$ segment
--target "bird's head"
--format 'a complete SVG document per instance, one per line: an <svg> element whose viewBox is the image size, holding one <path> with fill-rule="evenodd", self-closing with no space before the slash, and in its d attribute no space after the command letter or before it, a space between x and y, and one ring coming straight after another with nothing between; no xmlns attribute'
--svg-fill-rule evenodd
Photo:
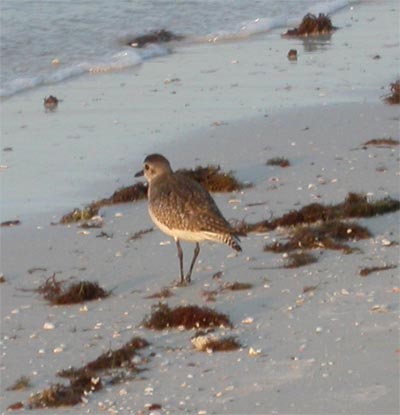
<svg viewBox="0 0 400 415"><path fill-rule="evenodd" d="M157 177L167 174L171 174L172 170L169 161L163 156L159 154L151 154L145 158L144 163L144 169L135 174L135 177L145 176L148 182L150 182Z"/></svg>

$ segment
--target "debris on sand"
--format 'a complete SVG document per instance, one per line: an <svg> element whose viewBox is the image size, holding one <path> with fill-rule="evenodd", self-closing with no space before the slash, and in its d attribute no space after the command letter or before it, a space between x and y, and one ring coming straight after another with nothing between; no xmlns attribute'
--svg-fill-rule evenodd
<svg viewBox="0 0 400 415"><path fill-rule="evenodd" d="M270 166L278 166L284 168L285 168L291 165L290 164L289 160L283 157L275 157L275 158L268 159L266 164Z"/></svg>
<svg viewBox="0 0 400 415"><path fill-rule="evenodd" d="M13 385L12 385L5 390L12 391L19 391L24 390L30 387L31 386L31 382L29 377L25 376L22 376L16 380Z"/></svg>
<svg viewBox="0 0 400 415"><path fill-rule="evenodd" d="M289 252L299 249L318 249L341 250L345 253L351 253L354 249L341 241L344 241L365 239L371 237L371 235L367 228L361 226L355 223L345 223L338 221L325 222L319 225L309 226L301 226L294 229L290 234L288 241L284 243L278 242L265 246L264 250L278 253Z"/></svg>
<svg viewBox="0 0 400 415"><path fill-rule="evenodd" d="M290 49L287 55L288 59L291 61L297 61L297 50L295 49Z"/></svg>
<svg viewBox="0 0 400 415"><path fill-rule="evenodd" d="M23 403L19 401L20 402L15 402L15 403L8 406L7 409L8 410L10 411L23 409L24 408L24 404Z"/></svg>
<svg viewBox="0 0 400 415"><path fill-rule="evenodd" d="M147 299L162 299L171 297L173 294L169 288L168 287L164 287L159 291L155 293L145 297Z"/></svg>
<svg viewBox="0 0 400 415"><path fill-rule="evenodd" d="M28 409L67 406L73 406L81 403L84 395L102 389L103 386L99 378L93 377L89 374L82 374L81 376L71 379L68 385L66 385L59 383L52 385L48 388L30 397L28 401Z"/></svg>
<svg viewBox="0 0 400 415"><path fill-rule="evenodd" d="M367 267L363 268L359 271L359 275L363 277L365 277L372 273L388 270L397 268L397 265L395 265L391 264L393 265L379 266Z"/></svg>
<svg viewBox="0 0 400 415"><path fill-rule="evenodd" d="M303 252L293 252L289 253L286 259L286 264L283 266L286 268L297 268L314 263L316 263L318 260L316 256L307 252L301 251Z"/></svg>
<svg viewBox="0 0 400 415"><path fill-rule="evenodd" d="M95 216L94 216L89 220L80 224L79 227L79 228L86 229L98 229L102 227L104 223L103 224L103 219L101 216L97 215Z"/></svg>
<svg viewBox="0 0 400 415"><path fill-rule="evenodd" d="M249 290L253 288L253 284L245 282L226 282L218 281L218 276L217 280L219 284L219 288L212 290L203 290L201 293L202 297L207 301L216 301L216 296L220 294L224 293L228 291L238 291Z"/></svg>
<svg viewBox="0 0 400 415"><path fill-rule="evenodd" d="M239 282L235 281L237 282L229 282L223 285L222 287L223 291L227 290L234 291L247 290L252 288L254 284L248 283Z"/></svg>
<svg viewBox="0 0 400 415"><path fill-rule="evenodd" d="M19 220L7 220L9 221L5 221L0 224L1 227L11 227L16 226L21 224L21 221Z"/></svg>
<svg viewBox="0 0 400 415"><path fill-rule="evenodd" d="M139 239L144 235L153 231L155 229L153 228L148 228L146 229L145 229L138 231L132 235L132 236L128 238L127 242L133 241Z"/></svg>
<svg viewBox="0 0 400 415"><path fill-rule="evenodd" d="M385 102L392 105L399 104L400 104L400 79L391 84L390 87L391 93L384 98Z"/></svg>
<svg viewBox="0 0 400 415"><path fill-rule="evenodd" d="M79 368L73 368L61 371L57 374L61 377L66 377L72 379L81 376L86 373L96 373L100 371L112 370L120 368L129 368L129 370L140 371L131 360L136 355L138 350L142 349L150 345L145 339L138 337L133 337L131 340L118 349L114 350L110 350L102 354L96 359Z"/></svg>
<svg viewBox="0 0 400 415"><path fill-rule="evenodd" d="M341 203L334 205L324 205L316 203L309 204L298 210L293 210L282 216L270 221L266 220L250 224L244 222L239 224L236 228L239 232L249 233L252 232L265 232L273 230L279 227L287 227L305 224L311 224L320 221L324 222L328 221L360 217L371 217L393 212L400 209L400 201L389 197L374 201L368 201L367 196L359 193L348 193L345 200Z"/></svg>
<svg viewBox="0 0 400 415"><path fill-rule="evenodd" d="M191 342L197 350L210 353L214 352L223 351L233 351L239 349L241 346L240 342L233 336L226 337L222 337L212 334L206 335L200 335L195 337L191 339Z"/></svg>
<svg viewBox="0 0 400 415"><path fill-rule="evenodd" d="M126 375L117 373L119 369L129 370L130 373L137 373L143 370L138 368L132 359L138 354L138 350L142 349L150 345L145 339L138 337L134 337L119 349L106 351L96 359L79 368L72 368L59 372L58 376L70 379L68 384L57 383L30 397L26 405L27 409L58 407L63 406L73 406L85 401L85 396L91 393L96 392L102 389L105 383L113 384L120 379L126 379ZM23 409L25 406L22 402L18 402L8 408L11 409ZM111 380L106 382L98 374L105 373L104 378L108 376L112 376Z"/></svg>
<svg viewBox="0 0 400 415"><path fill-rule="evenodd" d="M330 18L326 15L322 13L319 14L318 17L313 14L309 13L304 16L302 21L298 28L290 29L285 33L284 32L283 36L291 37L296 36L296 37L311 36L325 35L337 30L337 27L333 26Z"/></svg>
<svg viewBox="0 0 400 415"><path fill-rule="evenodd" d="M146 34L135 37L127 41L127 45L136 48L140 48L144 47L149 44L160 43L165 43L173 41L178 41L184 39L184 36L176 34L170 31L164 29L152 31Z"/></svg>
<svg viewBox="0 0 400 415"><path fill-rule="evenodd" d="M121 188L114 192L112 196L93 202L82 209L77 208L62 217L59 224L66 224L76 222L83 220L90 220L99 213L100 208L116 204L130 202L147 198L147 185L141 181L133 185Z"/></svg>
<svg viewBox="0 0 400 415"><path fill-rule="evenodd" d="M45 108L46 112L49 111L53 111L57 108L59 101L55 96L50 95L50 96L44 98L44 100L43 104Z"/></svg>
<svg viewBox="0 0 400 415"><path fill-rule="evenodd" d="M43 297L53 305L63 305L80 303L85 301L89 301L102 298L106 298L110 295L110 291L106 291L99 286L97 282L81 281L76 282L66 287L65 286L66 281L64 280L57 281L54 273L52 276L46 279L47 280L34 291L36 291L43 295Z"/></svg>
<svg viewBox="0 0 400 415"><path fill-rule="evenodd" d="M368 141L363 144L363 149L365 149L371 146L379 147L384 148L391 148L399 145L400 144L399 140L396 140L390 137L388 138L381 138L373 139Z"/></svg>
<svg viewBox="0 0 400 415"><path fill-rule="evenodd" d="M160 303L152 307L151 315L146 317L143 321L143 326L150 329L161 330L171 328L183 327L187 330L194 328L222 327L232 327L232 324L228 316L213 310L207 307L200 307L195 305L179 306L171 308L166 304Z"/></svg>
<svg viewBox="0 0 400 415"><path fill-rule="evenodd" d="M208 165L207 167L198 166L194 169L181 169L177 171L183 174L198 182L206 189L210 192L230 192L240 190L245 187L249 187L238 181L234 176L232 172L222 172L219 166Z"/></svg>

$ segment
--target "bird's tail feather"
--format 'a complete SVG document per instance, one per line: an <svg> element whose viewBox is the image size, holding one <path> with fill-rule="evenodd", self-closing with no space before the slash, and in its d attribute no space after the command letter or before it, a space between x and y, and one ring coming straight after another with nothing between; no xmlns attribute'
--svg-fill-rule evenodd
<svg viewBox="0 0 400 415"><path fill-rule="evenodd" d="M225 233L225 234L216 233L208 232L204 232L204 234L209 240L227 244L227 245L238 252L239 252L243 251L240 245L240 240L238 236L234 234Z"/></svg>

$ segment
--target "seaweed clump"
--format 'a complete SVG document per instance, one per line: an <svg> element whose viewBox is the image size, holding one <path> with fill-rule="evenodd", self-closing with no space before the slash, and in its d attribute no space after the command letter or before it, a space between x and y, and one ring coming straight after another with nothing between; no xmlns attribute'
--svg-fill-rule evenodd
<svg viewBox="0 0 400 415"><path fill-rule="evenodd" d="M147 196L147 185L141 181L133 185L121 188L116 191L108 198L104 198L100 200L92 202L92 203L82 209L77 208L62 217L59 224L66 224L76 222L83 220L90 220L94 216L98 215L99 211L102 207L109 206L114 204L125 203L145 199Z"/></svg>
<svg viewBox="0 0 400 415"><path fill-rule="evenodd" d="M209 352L232 351L239 349L241 346L240 342L233 336L223 337L219 337L212 335L201 335L195 337L191 339L192 344L197 350Z"/></svg>
<svg viewBox="0 0 400 415"><path fill-rule="evenodd" d="M368 201L367 196L362 194L350 192L342 203L334 205L323 205L318 203L314 203L307 205L300 209L291 211L271 221L266 220L258 222L252 224L242 223L237 227L237 231L246 233L271 231L279 227L287 227L305 224L311 224L320 221L324 222L359 217L370 217L384 214L396 211L400 209L400 201L389 197L374 201Z"/></svg>
<svg viewBox="0 0 400 415"><path fill-rule="evenodd" d="M368 141L363 144L363 149L365 149L369 146L373 146L387 148L398 146L400 143L399 141L389 137L390 138L383 138L373 139Z"/></svg>
<svg viewBox="0 0 400 415"><path fill-rule="evenodd" d="M132 358L137 354L137 350L147 347L149 344L145 339L138 337L134 337L120 348L115 350L109 350L99 356L99 357L80 368L73 368L61 371L57 374L61 377L66 377L71 379L78 378L86 374L95 374L100 371L119 369L123 367L138 372L139 370L132 361Z"/></svg>
<svg viewBox="0 0 400 415"><path fill-rule="evenodd" d="M30 378L26 376L21 376L21 377L17 379L14 383L14 384L7 388L8 391L19 391L24 390L31 386Z"/></svg>
<svg viewBox="0 0 400 415"><path fill-rule="evenodd" d="M110 291L106 291L96 282L82 281L76 282L65 288L65 280L57 281L54 273L51 277L47 278L45 282L35 290L44 296L43 297L53 305L61 305L74 304L97 299L104 298L110 295Z"/></svg>
<svg viewBox="0 0 400 415"><path fill-rule="evenodd" d="M205 299L207 301L215 301L217 295L223 293L227 291L237 291L248 290L252 288L254 284L243 282L234 281L236 282L232 282L220 283L220 284L218 288L213 290L204 290L202 291L202 295Z"/></svg>
<svg viewBox="0 0 400 415"><path fill-rule="evenodd" d="M227 283L222 287L224 292L226 290L234 291L247 290L252 288L253 286L253 284L240 282L234 281L236 282Z"/></svg>
<svg viewBox="0 0 400 415"><path fill-rule="evenodd" d="M58 383L50 386L50 387L30 397L28 401L28 408L32 409L37 408L57 407L64 406L73 406L81 402L82 402L82 397L89 392L102 389L101 379L92 377L90 374L83 374L79 376L71 379L68 385Z"/></svg>
<svg viewBox="0 0 400 415"><path fill-rule="evenodd" d="M297 268L317 262L317 257L307 252L293 252L288 255L287 260L287 261L284 267L287 268Z"/></svg>
<svg viewBox="0 0 400 415"><path fill-rule="evenodd" d="M393 83L391 83L390 87L391 93L384 98L387 103L392 105L399 104L400 104L400 79L398 80L397 80Z"/></svg>
<svg viewBox="0 0 400 415"><path fill-rule="evenodd" d="M1 221L0 227L9 227L16 226L21 224L21 221L19 220L10 220L2 222Z"/></svg>
<svg viewBox="0 0 400 415"><path fill-rule="evenodd" d="M151 228L146 228L148 229L145 229L135 232L132 236L128 238L127 242L128 242L139 239L144 235L153 231L155 229Z"/></svg>
<svg viewBox="0 0 400 415"><path fill-rule="evenodd" d="M184 327L186 330L194 328L222 327L232 327L232 323L227 315L213 310L207 307L200 307L195 305L179 306L171 309L167 304L160 303L153 306L152 309L151 315L146 317L143 321L144 327L151 329L160 330L177 327Z"/></svg>
<svg viewBox="0 0 400 415"><path fill-rule="evenodd" d="M173 41L178 40L176 41L183 40L184 36L176 34L172 32L165 29L155 30L143 35L141 35L129 40L126 45L136 48L141 48L145 46L150 43L164 43Z"/></svg>
<svg viewBox="0 0 400 415"><path fill-rule="evenodd" d="M209 165L205 167L198 166L194 169L179 169L177 172L185 175L194 180L198 182L206 189L210 192L230 192L240 190L246 186L237 180L231 172L225 173L221 171L220 166Z"/></svg>
<svg viewBox="0 0 400 415"><path fill-rule="evenodd" d="M282 36L295 36L297 37L315 35L325 35L337 30L337 27L333 26L330 17L322 13L319 14L318 17L313 14L309 13L304 16L302 21L298 28L290 29Z"/></svg>
<svg viewBox="0 0 400 415"><path fill-rule="evenodd" d="M38 408L45 408L65 406L73 406L82 402L87 394L92 392L96 392L102 389L105 382L98 374L123 368L136 373L142 371L132 362L132 358L137 355L138 350L146 347L150 344L144 339L139 337L134 337L119 349L106 351L96 359L79 368L72 368L59 372L58 376L70 379L68 384L57 383L30 397L27 403L27 408L31 409ZM21 401L9 406L9 409L23 409L24 405ZM125 379L124 375L117 374L108 382L112 384L121 379Z"/></svg>
<svg viewBox="0 0 400 415"><path fill-rule="evenodd" d="M147 299L162 299L171 297L173 294L169 288L167 287L163 287L160 291L156 292L145 297Z"/></svg>
<svg viewBox="0 0 400 415"><path fill-rule="evenodd" d="M366 239L370 237L371 235L367 228L361 226L355 223L344 223L339 221L325 222L320 225L308 227L301 227L294 229L290 236L288 241L284 243L276 242L274 244L265 246L264 250L278 253L283 252L288 252L299 249L320 249L341 250L347 253L352 253L354 249L341 241Z"/></svg>
<svg viewBox="0 0 400 415"><path fill-rule="evenodd" d="M397 268L397 265L387 265L385 266L379 266L367 267L363 268L359 271L359 275L363 277L365 277L372 273L382 271L393 269Z"/></svg>
<svg viewBox="0 0 400 415"><path fill-rule="evenodd" d="M289 160L283 157L275 157L275 158L268 159L266 164L272 166L278 166L284 168L285 168L291 165L290 164Z"/></svg>

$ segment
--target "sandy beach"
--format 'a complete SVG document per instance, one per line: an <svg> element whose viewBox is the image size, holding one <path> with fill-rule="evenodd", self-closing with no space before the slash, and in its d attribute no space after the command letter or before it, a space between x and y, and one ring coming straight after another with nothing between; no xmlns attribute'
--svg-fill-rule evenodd
<svg viewBox="0 0 400 415"><path fill-rule="evenodd" d="M107 414L395 414L399 412L399 291L399 212L353 220L369 230L372 237L348 243L355 249L350 255L338 250L314 249L318 262L298 268L284 268L286 255L263 251L265 244L286 240L288 228L250 234L242 239L243 253L235 256L226 245L203 244L190 287L172 287L179 275L175 243L156 228L131 241L134 234L152 227L145 200L101 209L102 229L81 229L78 224L54 225L65 213L111 194L118 188L132 183L145 155L156 151L168 157L174 169L214 163L252 186L237 192L213 194L226 219L251 222L277 217L311 203L334 204L342 202L350 191L365 194L370 201L399 197L399 146L365 146L369 140L384 138L399 140L399 107L385 104L382 98L399 75L398 4L393 1L366 1L334 14L331 19L339 28L328 41L284 39L277 30L267 46L262 35L240 42L182 46L177 53L145 63L147 69L88 76L26 92L2 102L1 150L1 221L20 220L21 225L1 228L1 324L0 407L3 414L12 403L21 402L26 406L15 413ZM27 409L28 397L64 380L57 376L59 370L82 366L108 350L120 347L135 335L151 343L136 360L144 370L130 380L104 385L101 391L90 393L76 406L49 409ZM215 333L236 336L242 346L237 351L206 353L197 351L190 342L197 330L149 330L142 323L160 299L145 298L169 286L173 296L162 300L172 306L192 304L211 307L228 315L234 327L217 329ZM35 290L55 272L57 279L92 280L113 293L107 298L75 305L51 306ZM42 97L52 94L62 100L56 112L44 113ZM245 281L253 286L243 291L220 291L222 284ZM31 387L20 391L7 390L21 375L29 378ZM266 165L268 159L285 156L291 163L287 168ZM392 267L360 277L362 267ZM286 56L291 47L299 50L298 62L289 62ZM188 262L194 246L183 244L185 258ZM206 293L216 291L212 302Z"/></svg>

